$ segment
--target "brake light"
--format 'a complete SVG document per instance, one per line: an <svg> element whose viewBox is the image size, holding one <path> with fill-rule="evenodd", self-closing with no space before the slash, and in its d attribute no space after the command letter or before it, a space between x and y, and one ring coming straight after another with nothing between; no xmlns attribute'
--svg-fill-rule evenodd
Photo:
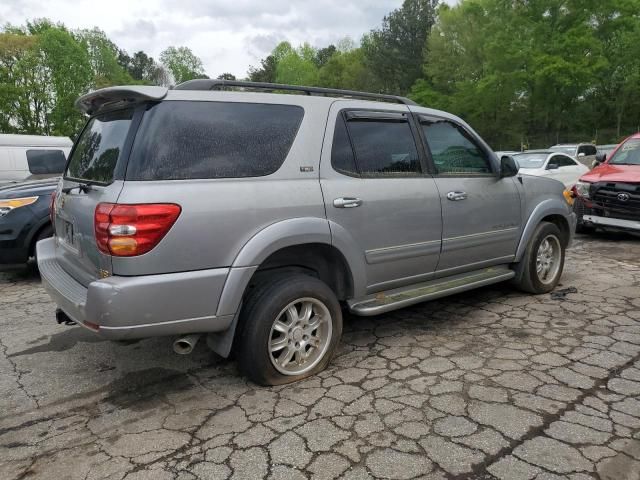
<svg viewBox="0 0 640 480"><path fill-rule="evenodd" d="M174 204L125 204L101 203L96 206L94 218L94 228L97 245L100 251L110 255L124 257L137 256L148 252L156 246L168 232L177 219L181 212L181 206Z"/></svg>

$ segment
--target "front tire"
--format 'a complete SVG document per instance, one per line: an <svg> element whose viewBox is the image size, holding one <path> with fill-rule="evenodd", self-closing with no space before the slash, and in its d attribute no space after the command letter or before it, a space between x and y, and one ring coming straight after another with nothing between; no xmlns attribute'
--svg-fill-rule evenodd
<svg viewBox="0 0 640 480"><path fill-rule="evenodd" d="M254 382L263 385L278 385L294 382L315 374L325 369L334 354L342 333L342 314L338 300L332 290L321 280L307 275L295 274L280 277L257 286L250 294L241 312L241 329L237 344L237 357L240 371Z"/></svg>
<svg viewBox="0 0 640 480"><path fill-rule="evenodd" d="M521 275L516 283L517 287L526 292L536 294L550 293L557 285L562 275L565 258L565 242L559 229L555 224L547 222L541 222L538 226L531 239L523 260Z"/></svg>

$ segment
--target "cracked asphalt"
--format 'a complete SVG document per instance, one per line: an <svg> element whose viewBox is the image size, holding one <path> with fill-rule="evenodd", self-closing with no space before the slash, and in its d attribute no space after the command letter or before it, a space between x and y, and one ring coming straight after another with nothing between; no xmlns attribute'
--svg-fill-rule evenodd
<svg viewBox="0 0 640 480"><path fill-rule="evenodd" d="M19 270L0 273L0 479L287 479L365 479L370 478L421 479L640 479L640 239L621 235L579 236L568 256L561 288L575 287L577 291L559 299L521 294L501 284L372 318L346 317L344 339L331 367L320 375L297 384L272 388L257 387L239 376L234 362L214 356L201 341L191 357L173 355L169 337L124 344L107 342L77 327L57 326L53 306L35 274Z"/></svg>

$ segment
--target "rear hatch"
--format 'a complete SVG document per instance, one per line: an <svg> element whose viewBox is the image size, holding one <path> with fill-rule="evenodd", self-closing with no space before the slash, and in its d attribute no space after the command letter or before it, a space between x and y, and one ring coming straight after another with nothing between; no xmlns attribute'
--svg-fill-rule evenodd
<svg viewBox="0 0 640 480"><path fill-rule="evenodd" d="M72 150L66 170L55 200L55 217L56 257L63 269L77 281L85 286L96 279L111 275L111 257L102 253L98 249L94 232L94 214L97 205L102 202L116 202L122 189L125 164L132 137L135 112L135 108L123 108L99 114L91 118L85 127Z"/></svg>

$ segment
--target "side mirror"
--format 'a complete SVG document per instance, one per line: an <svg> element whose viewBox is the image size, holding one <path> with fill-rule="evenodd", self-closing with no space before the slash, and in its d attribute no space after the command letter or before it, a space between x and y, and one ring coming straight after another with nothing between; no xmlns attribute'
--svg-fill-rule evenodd
<svg viewBox="0 0 640 480"><path fill-rule="evenodd" d="M583 157L587 155L583 152L579 152L581 153L578 153L578 157Z"/></svg>
<svg viewBox="0 0 640 480"><path fill-rule="evenodd" d="M513 157L509 156L502 156L500 164L500 178L504 178L516 176L518 172L519 168L518 164Z"/></svg>
<svg viewBox="0 0 640 480"><path fill-rule="evenodd" d="M546 170L555 170L559 168L559 165L554 163L549 163L546 168Z"/></svg>
<svg viewBox="0 0 640 480"><path fill-rule="evenodd" d="M604 163L606 161L607 157L606 153L604 152L597 152L596 156L595 157L596 162L600 163Z"/></svg>

